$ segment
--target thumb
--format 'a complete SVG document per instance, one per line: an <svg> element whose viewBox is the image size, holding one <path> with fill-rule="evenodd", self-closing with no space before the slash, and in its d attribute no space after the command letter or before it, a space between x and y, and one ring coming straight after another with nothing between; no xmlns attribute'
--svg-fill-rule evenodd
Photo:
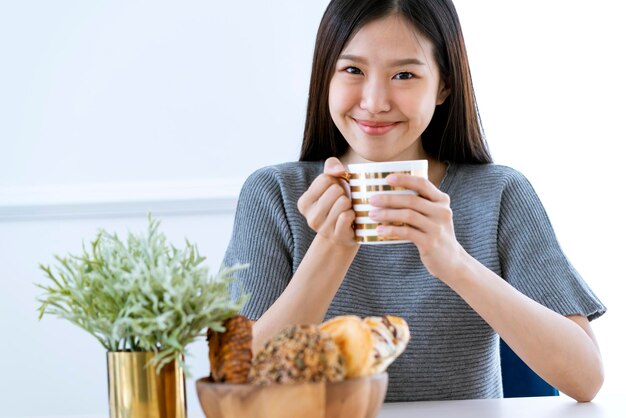
<svg viewBox="0 0 626 418"><path fill-rule="evenodd" d="M329 157L325 162L324 169L324 173L332 175L337 177L341 177L346 171L346 168L342 164L338 158L334 157Z"/></svg>

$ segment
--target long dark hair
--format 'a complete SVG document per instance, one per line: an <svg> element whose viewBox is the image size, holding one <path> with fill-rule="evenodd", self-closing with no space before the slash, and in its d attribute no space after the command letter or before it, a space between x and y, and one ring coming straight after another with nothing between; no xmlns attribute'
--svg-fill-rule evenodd
<svg viewBox="0 0 626 418"><path fill-rule="evenodd" d="M332 156L341 157L350 147L331 119L328 103L330 83L340 54L354 34L367 23L396 13L412 23L416 30L432 42L436 61L442 77L450 89L450 94L443 104L437 106L431 121L422 135L422 146L429 156L440 161L475 163L488 163L492 161L484 136L476 103L464 41L459 20L454 6L450 0L332 0L326 9L318 30L314 52L303 143L300 158L301 162L323 160Z"/></svg>

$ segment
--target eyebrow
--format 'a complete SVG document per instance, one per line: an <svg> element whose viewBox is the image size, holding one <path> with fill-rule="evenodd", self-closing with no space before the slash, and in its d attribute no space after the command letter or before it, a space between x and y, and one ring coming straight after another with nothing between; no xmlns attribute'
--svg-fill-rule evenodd
<svg viewBox="0 0 626 418"><path fill-rule="evenodd" d="M418 59L412 58L408 58L406 59L402 59L393 61L390 63L394 66L401 66L413 64L416 65L425 65L425 63ZM355 55L346 54L340 55L339 60L349 60L360 63L366 63L366 59Z"/></svg>

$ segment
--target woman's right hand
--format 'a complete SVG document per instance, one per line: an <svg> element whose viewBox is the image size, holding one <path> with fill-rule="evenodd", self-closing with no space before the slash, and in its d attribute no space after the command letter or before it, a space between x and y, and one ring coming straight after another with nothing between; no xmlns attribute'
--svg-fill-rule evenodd
<svg viewBox="0 0 626 418"><path fill-rule="evenodd" d="M346 171L344 167L337 158L331 157L325 161L324 172L313 181L311 185L298 201L298 209L306 218L309 226L319 235L336 244L344 246L351 246L356 245L354 238L354 230L352 226L356 216L353 210L346 184L343 178Z"/></svg>
<svg viewBox="0 0 626 418"><path fill-rule="evenodd" d="M325 163L323 174L314 179L307 191L298 200L298 209L307 220L308 224L317 234L282 293L253 326L253 352L258 352L265 342L277 334L286 327L295 324L318 324L322 322L356 255L359 248L354 239L355 233L351 225L357 216L352 209L348 186L344 180L345 168L337 158L329 158Z"/></svg>

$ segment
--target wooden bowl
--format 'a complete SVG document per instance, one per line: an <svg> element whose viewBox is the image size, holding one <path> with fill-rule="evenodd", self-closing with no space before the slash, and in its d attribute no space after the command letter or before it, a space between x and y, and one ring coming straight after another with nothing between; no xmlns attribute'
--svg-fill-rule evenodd
<svg viewBox="0 0 626 418"><path fill-rule="evenodd" d="M200 403L207 418L294 418L339 418L343 417L360 418L375 418L384 400L387 388L388 376L386 372L377 375L346 380L333 383L317 383L277 384L262 386L247 384L235 384L213 383L207 378L196 380L196 388Z"/></svg>

